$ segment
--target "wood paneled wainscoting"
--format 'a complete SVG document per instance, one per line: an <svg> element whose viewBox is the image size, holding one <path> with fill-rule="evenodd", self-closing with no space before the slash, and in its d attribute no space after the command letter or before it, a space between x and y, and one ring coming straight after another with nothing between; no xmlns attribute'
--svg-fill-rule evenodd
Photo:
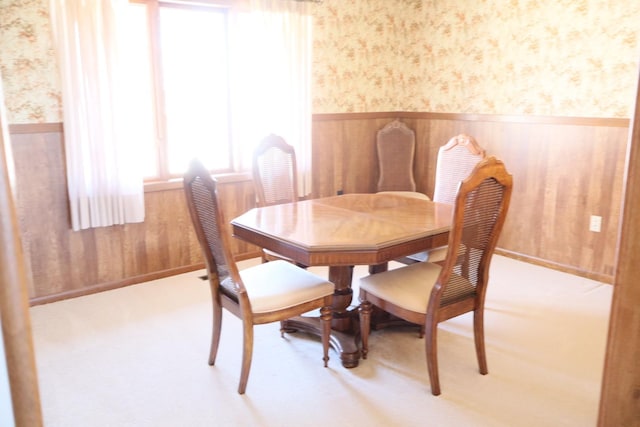
<svg viewBox="0 0 640 427"><path fill-rule="evenodd" d="M514 190L509 213L498 246L500 253L530 262L609 283L613 282L629 122L625 119L510 116L392 112L315 115L313 123L313 166L314 170L313 195L317 197L332 195L339 191L347 193L374 191L377 180L377 162L375 148L375 133L391 120L399 118L416 131L416 159L414 170L418 191L433 196L437 149L453 136L463 132L474 136L490 155L495 155L503 160L514 178ZM601 233L589 231L590 215L602 216Z"/></svg>
<svg viewBox="0 0 640 427"><path fill-rule="evenodd" d="M192 227L182 188L182 181L158 186L151 184L145 194L146 222L75 231L71 230L67 195L63 132L62 124L12 125L10 129L15 165L17 207L27 269L30 273L29 296L32 305L98 292L204 267L199 245ZM225 213L230 219L254 206L253 185L248 174L222 176L220 188L225 205ZM259 256L259 250L237 239L234 250L240 258Z"/></svg>
<svg viewBox="0 0 640 427"><path fill-rule="evenodd" d="M514 177L514 193L508 217L498 246L501 253L568 272L608 282L613 280L629 121L625 119L606 119L383 112L313 115L313 198L334 195L338 192L373 192L377 179L375 133L392 119L399 118L415 130L417 139L415 173L418 190L432 196L436 161L437 148L458 133L472 134L490 155L501 157ZM203 267L200 251L191 225L180 182L149 186L145 196L146 218L144 223L74 231L70 227L66 185L63 129L61 123L9 126L15 161L18 215L23 239L25 259L30 276L29 295L31 304L38 304L119 287ZM225 214L230 219L256 205L249 173L220 177ZM237 240L233 252L239 260L260 255L258 248ZM588 227L591 214L602 216L602 233L589 232Z"/></svg>

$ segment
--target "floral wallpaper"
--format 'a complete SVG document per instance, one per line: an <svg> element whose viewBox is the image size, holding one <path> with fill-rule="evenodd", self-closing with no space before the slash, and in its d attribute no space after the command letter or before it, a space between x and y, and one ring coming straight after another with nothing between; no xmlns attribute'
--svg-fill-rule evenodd
<svg viewBox="0 0 640 427"><path fill-rule="evenodd" d="M640 2L633 0L367 0L351 1L325 0L315 10L313 109L314 113L389 111L407 111L605 117L631 117L640 57Z"/></svg>
<svg viewBox="0 0 640 427"><path fill-rule="evenodd" d="M5 94L5 103L9 123L42 123L62 121L61 97L57 64L53 48L49 23L49 0L0 0L0 73Z"/></svg>
<svg viewBox="0 0 640 427"><path fill-rule="evenodd" d="M628 118L632 113L640 56L640 2L635 0L325 0L310 7L314 16L313 67L313 113L398 111L453 112L462 113L570 116ZM48 17L48 0L0 0L0 65L10 123L40 123L61 121L60 88Z"/></svg>

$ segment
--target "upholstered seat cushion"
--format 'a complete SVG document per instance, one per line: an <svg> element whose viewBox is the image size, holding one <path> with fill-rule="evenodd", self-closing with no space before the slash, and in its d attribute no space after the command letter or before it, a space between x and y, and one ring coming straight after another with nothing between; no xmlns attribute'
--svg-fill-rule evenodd
<svg viewBox="0 0 640 427"><path fill-rule="evenodd" d="M419 262L417 263L380 273L369 275L360 279L359 286L361 290L365 290L369 293L403 308L420 313L426 313L427 306L431 291L440 273L441 269L441 265L425 262Z"/></svg>
<svg viewBox="0 0 640 427"><path fill-rule="evenodd" d="M254 266L240 271L241 277L249 296L253 312L257 313L277 310L286 308L329 295L334 293L334 284L317 275L296 266L286 261L276 260Z"/></svg>
<svg viewBox="0 0 640 427"><path fill-rule="evenodd" d="M379 191L378 194L385 194L397 195L406 197L410 197L427 200L431 199L426 195L422 193L414 191Z"/></svg>

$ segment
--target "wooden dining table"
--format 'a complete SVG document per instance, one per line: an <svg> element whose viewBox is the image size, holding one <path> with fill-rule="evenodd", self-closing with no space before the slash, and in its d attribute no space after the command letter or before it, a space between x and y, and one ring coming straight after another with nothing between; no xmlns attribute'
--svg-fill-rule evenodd
<svg viewBox="0 0 640 427"><path fill-rule="evenodd" d="M339 353L343 366L349 368L355 367L359 364L360 353L357 341L357 307L353 305L352 277L354 265L368 265L370 272L384 271L389 261L436 247L446 245L452 220L452 206L423 199L389 193L349 194L256 208L250 210L231 221L233 235L245 241L275 252L306 266L329 266L328 278L335 286L332 323L331 346ZM287 320L283 328L288 331L302 331L320 335L320 326L317 318L309 316Z"/></svg>

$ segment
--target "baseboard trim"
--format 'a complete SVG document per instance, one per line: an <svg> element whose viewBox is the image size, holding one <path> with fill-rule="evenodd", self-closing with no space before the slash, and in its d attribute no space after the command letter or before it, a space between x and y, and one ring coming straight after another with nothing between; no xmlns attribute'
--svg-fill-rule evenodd
<svg viewBox="0 0 640 427"><path fill-rule="evenodd" d="M30 299L29 306L35 306L97 293L120 288L153 280L197 270L205 268L204 262L197 264L168 269L132 277L117 281L103 283L85 287L81 289L67 291L63 292Z"/></svg>
<svg viewBox="0 0 640 427"><path fill-rule="evenodd" d="M587 271L573 266L569 266L530 256L515 252L502 249L496 248L494 253L500 255L536 265L567 273L608 284L614 284L614 276Z"/></svg>
<svg viewBox="0 0 640 427"><path fill-rule="evenodd" d="M145 282L197 270L205 268L204 262L192 265L179 267L136 276L123 280L104 283L86 287L81 289L68 291L30 299L29 306L35 306L92 294L120 288ZM548 261L534 257L507 250L496 248L495 253L506 257L533 264L597 281L609 284L614 284L614 276L586 271L578 268ZM239 261L260 256L260 252L248 253L237 257L236 261Z"/></svg>

